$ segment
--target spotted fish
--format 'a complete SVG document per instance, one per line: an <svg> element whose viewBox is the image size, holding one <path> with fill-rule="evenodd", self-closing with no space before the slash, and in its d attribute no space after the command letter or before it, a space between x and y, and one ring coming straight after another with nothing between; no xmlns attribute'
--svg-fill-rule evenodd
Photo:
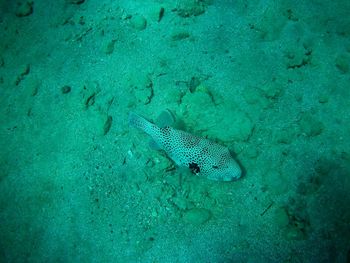
<svg viewBox="0 0 350 263"><path fill-rule="evenodd" d="M142 117L132 112L129 115L129 121L130 125L140 129L152 137L152 138L159 147L166 152L169 157L180 167L187 167L195 174L216 181L231 181L239 179L242 174L241 168L231 155L227 147L222 146L207 139L201 138L180 130L178 130L168 126L161 128Z"/></svg>

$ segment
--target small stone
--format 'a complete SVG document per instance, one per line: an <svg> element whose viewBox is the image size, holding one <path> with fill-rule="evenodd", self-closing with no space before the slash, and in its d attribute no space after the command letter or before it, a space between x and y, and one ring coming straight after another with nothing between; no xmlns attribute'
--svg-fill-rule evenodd
<svg viewBox="0 0 350 263"><path fill-rule="evenodd" d="M326 94L323 94L319 95L318 99L319 103L322 103L323 104L328 102L329 98L330 97Z"/></svg>
<svg viewBox="0 0 350 263"><path fill-rule="evenodd" d="M17 77L15 81L15 85L18 86L25 77L27 75L30 73L30 65L28 64L24 65L23 65L20 71L20 73Z"/></svg>
<svg viewBox="0 0 350 263"><path fill-rule="evenodd" d="M109 115L107 118L103 128L104 134L105 135L108 133L112 125L112 116Z"/></svg>
<svg viewBox="0 0 350 263"><path fill-rule="evenodd" d="M147 25L147 20L141 15L136 14L131 17L130 22L131 26L135 29L141 31L145 29Z"/></svg>
<svg viewBox="0 0 350 263"><path fill-rule="evenodd" d="M33 1L28 1L21 3L18 7L15 14L16 14L17 17L23 17L31 15L33 12Z"/></svg>
<svg viewBox="0 0 350 263"><path fill-rule="evenodd" d="M112 40L108 42L105 48L104 52L108 55L112 54L114 51L115 44L116 40Z"/></svg>
<svg viewBox="0 0 350 263"><path fill-rule="evenodd" d="M66 3L71 4L81 4L85 2L85 0L66 0Z"/></svg>
<svg viewBox="0 0 350 263"><path fill-rule="evenodd" d="M22 66L20 75L25 76L23 75L28 75L30 71L30 64L27 64Z"/></svg>
<svg viewBox="0 0 350 263"><path fill-rule="evenodd" d="M176 31L172 33L171 38L174 41L179 41L187 38L191 35L186 31Z"/></svg>
<svg viewBox="0 0 350 263"><path fill-rule="evenodd" d="M350 64L350 58L344 54L342 54L337 57L335 61L335 64L337 68L341 73L346 74L348 72L349 72L350 67L349 62Z"/></svg>
<svg viewBox="0 0 350 263"><path fill-rule="evenodd" d="M62 87L61 90L62 93L65 94L69 93L71 91L71 87L67 85L66 85Z"/></svg>
<svg viewBox="0 0 350 263"><path fill-rule="evenodd" d="M161 21L164 15L165 10L162 6L159 10L158 21L159 23Z"/></svg>
<svg viewBox="0 0 350 263"><path fill-rule="evenodd" d="M42 83L39 79L35 78L31 79L28 79L28 82L26 84L28 92L29 95L34 97L35 96L37 95L42 84Z"/></svg>
<svg viewBox="0 0 350 263"><path fill-rule="evenodd" d="M81 92L83 97L82 100L85 110L94 105L96 97L99 93L101 90L98 82L94 81L88 81L83 87L82 92Z"/></svg>

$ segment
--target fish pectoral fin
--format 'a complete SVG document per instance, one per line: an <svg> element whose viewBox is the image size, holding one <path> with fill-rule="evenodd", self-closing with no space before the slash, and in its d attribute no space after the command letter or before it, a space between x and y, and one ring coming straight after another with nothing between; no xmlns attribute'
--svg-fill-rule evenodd
<svg viewBox="0 0 350 263"><path fill-rule="evenodd" d="M158 127L163 128L168 126L172 126L173 125L175 121L175 117L174 116L170 110L166 109L167 110L162 111L156 120L155 123Z"/></svg>

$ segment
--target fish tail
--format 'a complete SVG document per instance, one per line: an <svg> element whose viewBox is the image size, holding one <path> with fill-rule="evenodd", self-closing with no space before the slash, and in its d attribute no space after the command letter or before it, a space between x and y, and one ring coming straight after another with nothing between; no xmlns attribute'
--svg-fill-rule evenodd
<svg viewBox="0 0 350 263"><path fill-rule="evenodd" d="M157 129L159 129L158 127L144 118L140 116L133 112L130 112L129 115L129 124L134 127L139 129L152 136L153 137Z"/></svg>

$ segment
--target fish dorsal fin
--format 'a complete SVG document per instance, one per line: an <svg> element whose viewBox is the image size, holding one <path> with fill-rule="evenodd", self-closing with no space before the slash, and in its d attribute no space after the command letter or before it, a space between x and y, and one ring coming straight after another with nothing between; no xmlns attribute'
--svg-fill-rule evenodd
<svg viewBox="0 0 350 263"><path fill-rule="evenodd" d="M156 120L155 123L159 128L163 128L168 126L172 126L175 122L175 118L171 111L169 109L165 109L167 110L162 111Z"/></svg>
<svg viewBox="0 0 350 263"><path fill-rule="evenodd" d="M175 118L171 111L169 109L165 109L167 110L162 111L155 121L155 124L160 128L171 126L175 123ZM152 138L149 143L150 147L153 149L157 150L161 150L162 149L160 145L158 145Z"/></svg>

